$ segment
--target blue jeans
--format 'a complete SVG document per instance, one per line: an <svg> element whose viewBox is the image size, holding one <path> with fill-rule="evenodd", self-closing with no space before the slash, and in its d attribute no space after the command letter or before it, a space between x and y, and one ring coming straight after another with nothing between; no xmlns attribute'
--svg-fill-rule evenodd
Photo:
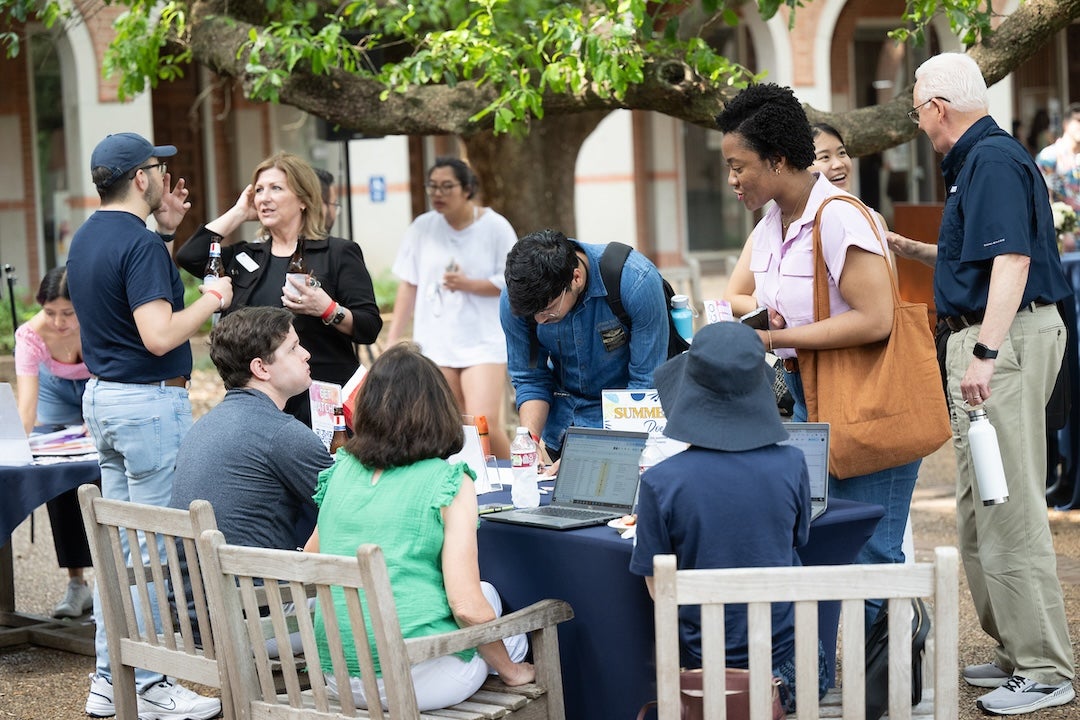
<svg viewBox="0 0 1080 720"><path fill-rule="evenodd" d="M173 476L177 452L182 439L193 423L188 390L159 384L134 384L107 382L93 378L88 381L83 398L83 415L99 454L102 497L164 507L171 502ZM111 680L109 653L99 595L95 589L94 603L96 666L97 674ZM136 687L141 691L162 679L163 675L136 668ZM145 563L149 557L144 537L140 536L139 546ZM125 560L131 556L122 533ZM165 549L161 545L156 551L162 555ZM160 619L153 618L156 626Z"/></svg>
<svg viewBox="0 0 1080 720"><path fill-rule="evenodd" d="M65 425L78 425L83 422L82 399L87 380L70 380L57 377L41 366L38 374L39 386L37 416L38 421L44 426Z"/></svg>
<svg viewBox="0 0 1080 720"><path fill-rule="evenodd" d="M828 498L837 498L879 505L885 509L885 513L875 530L855 558L855 562L861 564L897 564L906 561L902 546L913 491L922 459L865 475L840 480L830 474ZM794 400L793 420L802 422L808 420L801 375L797 373L785 373L785 380ZM866 628L870 627L882 604L881 600L868 600L865 605L866 613Z"/></svg>

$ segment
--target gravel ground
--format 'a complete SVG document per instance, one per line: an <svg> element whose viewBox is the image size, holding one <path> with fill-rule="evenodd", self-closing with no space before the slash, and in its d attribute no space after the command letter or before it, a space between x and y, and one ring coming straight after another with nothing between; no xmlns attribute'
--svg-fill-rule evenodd
<svg viewBox="0 0 1080 720"><path fill-rule="evenodd" d="M88 686L87 675L94 671L93 658L29 646L0 648L0 719L47 720L84 717L84 705ZM49 522L44 506L34 513L34 543L30 542L31 521L24 522L13 535L17 606L20 611L45 615L61 597L67 575L56 567ZM955 463L949 445L924 461L912 505L912 511L917 561L931 560L934 546L956 544L954 486ZM1080 512L1049 512L1073 643L1080 639ZM986 661L992 656L992 642L980 631L963 577L961 578L960 601L960 665ZM192 390L193 406L196 418L219 400L224 391L213 371L195 371ZM960 683L960 720L983 717L973 703L979 692ZM1080 717L1080 702L1030 715L1035 720L1063 720ZM210 695L217 691L196 688Z"/></svg>

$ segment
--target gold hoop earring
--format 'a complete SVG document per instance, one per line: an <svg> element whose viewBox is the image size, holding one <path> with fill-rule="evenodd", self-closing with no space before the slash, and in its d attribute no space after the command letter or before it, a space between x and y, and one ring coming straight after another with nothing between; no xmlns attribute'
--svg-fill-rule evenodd
<svg viewBox="0 0 1080 720"><path fill-rule="evenodd" d="M778 176L780 175L781 171L779 167L775 167L774 170L775 174Z"/></svg>

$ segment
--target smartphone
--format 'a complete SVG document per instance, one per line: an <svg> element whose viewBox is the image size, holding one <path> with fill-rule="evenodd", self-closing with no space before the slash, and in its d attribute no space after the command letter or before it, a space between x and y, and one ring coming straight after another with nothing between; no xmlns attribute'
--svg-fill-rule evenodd
<svg viewBox="0 0 1080 720"><path fill-rule="evenodd" d="M512 510L514 506L508 503L486 503L478 505L478 514L480 515L507 510Z"/></svg>
<svg viewBox="0 0 1080 720"><path fill-rule="evenodd" d="M740 318L740 322L758 330L767 330L769 323L768 309L765 307L760 307Z"/></svg>

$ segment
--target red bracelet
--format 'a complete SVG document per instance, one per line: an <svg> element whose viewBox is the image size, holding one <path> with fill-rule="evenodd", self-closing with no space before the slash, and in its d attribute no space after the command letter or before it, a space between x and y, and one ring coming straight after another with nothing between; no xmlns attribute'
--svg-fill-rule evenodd
<svg viewBox="0 0 1080 720"><path fill-rule="evenodd" d="M210 288L205 290L205 294L210 294L218 298L219 302L219 309L222 309L224 302L222 294L214 289Z"/></svg>
<svg viewBox="0 0 1080 720"><path fill-rule="evenodd" d="M539 445L541 438L539 435L530 432L531 437L534 442L535 443Z"/></svg>
<svg viewBox="0 0 1080 720"><path fill-rule="evenodd" d="M328 320L332 315L335 311L337 307L337 303L334 301L332 301L326 310L322 313L321 318L324 322Z"/></svg>

